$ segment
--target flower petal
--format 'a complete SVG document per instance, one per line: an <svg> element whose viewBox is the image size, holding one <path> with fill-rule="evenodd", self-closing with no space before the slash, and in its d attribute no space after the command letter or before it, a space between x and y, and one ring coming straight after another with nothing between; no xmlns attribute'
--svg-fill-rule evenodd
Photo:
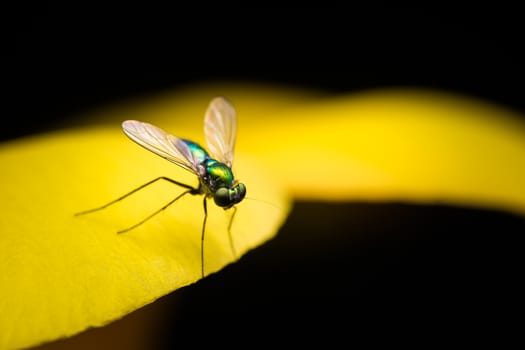
<svg viewBox="0 0 525 350"><path fill-rule="evenodd" d="M192 174L139 147L127 139L118 125L112 129L95 128L51 134L7 143L0 148L0 162L4 165L1 174L0 205L2 212L0 223L0 271L0 349L21 348L77 333L89 327L104 325L178 288L201 279L201 229L203 221L203 196L185 196L148 222L126 233L117 234L118 230L132 226L180 194L184 190L166 181L159 181L120 202L100 211L74 217L74 213L102 205L158 176L165 176L194 185L198 183ZM236 256L232 254L227 231L228 221L233 211L220 209L211 201L208 206L208 219L204 244L204 274L210 274L235 261L248 250L271 238L287 215L290 203L285 194L273 180L248 157L239 152L236 162L236 174L246 185L250 197L261 201L247 199L240 203L231 229Z"/></svg>

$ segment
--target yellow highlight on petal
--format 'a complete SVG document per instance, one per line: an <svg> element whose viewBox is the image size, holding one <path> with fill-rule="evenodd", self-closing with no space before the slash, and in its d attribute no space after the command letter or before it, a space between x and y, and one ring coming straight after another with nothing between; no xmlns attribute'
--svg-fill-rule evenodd
<svg viewBox="0 0 525 350"><path fill-rule="evenodd" d="M379 90L371 92L303 102L294 107L266 114L265 118L246 121L240 127L240 134L251 136L239 139L239 147L255 156L260 162L273 170L296 198L315 200L389 200L431 203L436 202L501 209L525 214L525 118L505 108L469 98L436 92L411 90ZM261 104L247 113L252 116L265 107Z"/></svg>
<svg viewBox="0 0 525 350"><path fill-rule="evenodd" d="M187 195L141 226L122 234L115 232L135 224L167 203L185 190L164 181L160 181L101 211L74 217L74 213L102 205L158 176L166 176L193 185L199 184L194 175L130 142L117 124L113 129L95 128L51 134L7 143L0 148L0 162L3 167L0 177L0 205L2 214L0 229L0 349L22 348L77 333L89 327L106 324L176 289L201 279L201 229L203 221L203 196ZM240 203L231 229L237 257L230 248L227 229L232 210L224 210L209 202L204 251L204 274L210 274L235 261L248 250L273 237L289 211L290 202L279 185L249 157L245 157L239 152L234 163L236 176L246 184L249 198Z"/></svg>

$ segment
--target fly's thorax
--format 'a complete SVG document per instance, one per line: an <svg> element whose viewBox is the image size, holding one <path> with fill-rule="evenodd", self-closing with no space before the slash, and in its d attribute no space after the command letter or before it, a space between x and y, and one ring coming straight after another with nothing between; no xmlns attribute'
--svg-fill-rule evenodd
<svg viewBox="0 0 525 350"><path fill-rule="evenodd" d="M205 168L205 173L204 180L205 184L213 194L218 188L231 188L235 179L231 170L228 166L213 159L208 159L202 164Z"/></svg>

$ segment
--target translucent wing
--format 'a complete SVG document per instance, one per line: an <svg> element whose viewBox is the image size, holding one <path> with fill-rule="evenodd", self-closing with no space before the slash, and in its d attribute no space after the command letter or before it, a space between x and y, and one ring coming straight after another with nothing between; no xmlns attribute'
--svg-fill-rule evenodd
<svg viewBox="0 0 525 350"><path fill-rule="evenodd" d="M123 130L128 137L135 142L150 151L168 160L197 175L198 175L198 162L194 157L188 145L182 140L151 124L133 120L127 120L122 123Z"/></svg>
<svg viewBox="0 0 525 350"><path fill-rule="evenodd" d="M217 97L212 100L206 112L205 118L204 129L206 140L211 156L215 159L227 165L231 168L233 162L235 141L236 137L236 113L232 105L225 99L221 97Z"/></svg>

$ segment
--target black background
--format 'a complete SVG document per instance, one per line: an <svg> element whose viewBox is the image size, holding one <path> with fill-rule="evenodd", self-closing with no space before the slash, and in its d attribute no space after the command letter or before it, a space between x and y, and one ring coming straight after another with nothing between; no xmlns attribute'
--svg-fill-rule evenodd
<svg viewBox="0 0 525 350"><path fill-rule="evenodd" d="M4 121L9 121L12 127L2 129L2 139L10 138L70 122L77 114L120 100L184 86L190 83L220 80L261 81L315 88L336 92L349 92L372 88L404 86L436 88L481 97L523 111L525 107L521 92L525 75L522 47L523 26L518 9L507 4L462 7L439 2L422 7L405 5L367 7L353 6L343 9L308 9L256 8L237 13L237 8L226 8L203 5L200 10L140 5L91 7L76 5L40 5L15 8L4 12L3 24L7 26L6 61L3 65L2 82L4 86Z"/></svg>
<svg viewBox="0 0 525 350"><path fill-rule="evenodd" d="M91 7L57 5L10 9L4 13L7 37L3 78L4 92L2 140L73 124L76 115L119 101L201 82L227 80L275 83L326 90L335 94L384 87L426 87L467 94L525 112L522 87L525 79L522 20L518 8L499 3L466 7L441 3L423 7L410 5L388 6L377 2L374 8L306 9L260 8L245 10L203 4L198 10L149 6ZM196 284L173 293L177 300L183 300L157 329L156 344L174 346L185 340L200 342L206 339L227 347L238 334L248 335L254 343L264 340L277 344L282 339L304 345L313 340L340 341L346 345L357 341L399 340L403 343L420 339L423 345L460 338L464 342L493 340L518 334L511 315L519 315L522 298L518 283L522 278L522 238L525 226L524 219L502 212L434 205L347 203L335 204L298 202L276 239L250 253L239 262ZM163 304L168 309L170 304L164 297Z"/></svg>

